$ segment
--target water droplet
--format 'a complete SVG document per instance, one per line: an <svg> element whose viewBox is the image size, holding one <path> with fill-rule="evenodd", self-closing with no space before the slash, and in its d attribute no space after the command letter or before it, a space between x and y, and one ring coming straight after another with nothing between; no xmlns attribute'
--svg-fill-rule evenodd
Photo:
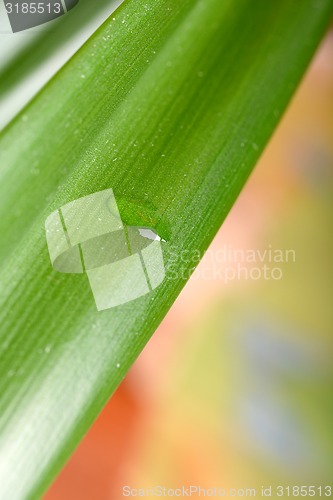
<svg viewBox="0 0 333 500"><path fill-rule="evenodd" d="M97 310L100 311L124 304L145 295L159 286L164 279L165 274L164 270L163 249L161 241L166 242L154 231L154 226L158 226L164 237L167 238L165 225L150 202L148 192L141 193L149 202L140 199L133 203L127 198L115 197L111 188L78 199L61 208L62 213L67 229L68 238L73 239L81 245L80 252L73 253L65 248L62 253L54 259L50 256L54 269L60 272L87 273ZM65 229L60 229L59 214L56 220L57 224L53 225L54 217L49 217L46 222L46 229L65 233ZM120 287L113 287L114 280L125 285ZM136 281L132 279L133 271L141 278ZM43 352L49 352L51 346L43 347ZM48 234L48 243L53 242ZM132 266L128 273L128 264Z"/></svg>

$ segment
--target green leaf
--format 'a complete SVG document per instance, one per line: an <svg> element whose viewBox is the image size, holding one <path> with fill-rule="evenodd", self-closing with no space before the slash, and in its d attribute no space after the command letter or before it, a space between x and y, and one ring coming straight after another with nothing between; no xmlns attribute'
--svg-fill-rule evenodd
<svg viewBox="0 0 333 500"><path fill-rule="evenodd" d="M332 0L281 1L277 2L238 0L130 0L124 3L0 136L1 320L1 362L0 437L3 459L0 469L0 497L6 499L35 498L42 494L84 434L163 318L186 282L199 254L203 254L226 216L278 121L328 25L333 9ZM43 225L50 214L73 200L110 188L114 191L123 223L153 227L166 242L163 247L166 276L162 284L149 294L123 305L97 312L86 274L62 274L52 269Z"/></svg>
<svg viewBox="0 0 333 500"><path fill-rule="evenodd" d="M119 0L100 0L92 2L88 0L80 0L78 5L64 16L44 25L41 31L33 32L29 30L5 37L4 54L7 47L11 47L12 35L15 44L19 44L14 53L8 56L6 60L0 65L0 104L3 108L1 115L0 124L1 130L15 115L42 87L81 46L84 42L111 13L120 4ZM41 74L40 70L41 66L43 70Z"/></svg>

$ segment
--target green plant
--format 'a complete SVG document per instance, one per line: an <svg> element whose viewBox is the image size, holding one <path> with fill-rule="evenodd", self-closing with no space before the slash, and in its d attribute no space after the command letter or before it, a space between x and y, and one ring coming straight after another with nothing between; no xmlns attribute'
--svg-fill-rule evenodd
<svg viewBox="0 0 333 500"><path fill-rule="evenodd" d="M1 498L36 498L45 490L121 380L180 292L191 272L194 263L180 261L182 251L204 253L230 209L276 125L327 27L333 8L332 0L316 0L268 2L264 0L247 1L193 0L127 0L1 134L0 208L1 246L1 408L0 438L4 460L0 468ZM64 275L52 270L46 245L44 222L49 214L70 201L107 188L113 188L124 223L131 225L150 225L165 241L164 256L167 274L163 284L150 294L118 308L97 312L85 275ZM168 272L170 263L180 273L172 277Z"/></svg>

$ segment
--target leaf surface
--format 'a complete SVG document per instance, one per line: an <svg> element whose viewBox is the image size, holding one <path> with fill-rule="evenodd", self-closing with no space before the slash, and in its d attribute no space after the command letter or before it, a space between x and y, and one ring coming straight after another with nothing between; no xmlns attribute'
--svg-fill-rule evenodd
<svg viewBox="0 0 333 500"><path fill-rule="evenodd" d="M277 2L238 0L127 0L0 135L1 321L1 343L0 440L3 458L0 468L0 497L6 499L35 498L42 494L89 427L169 309L189 277L195 263L191 257L204 253L230 209L274 129L328 25L333 8L332 0L281 1ZM86 274L62 274L52 269L45 236L44 222L52 212L74 200L110 188L115 195L123 222L131 226L150 226L164 239L163 248L166 277L162 284L149 294L123 305L102 311L97 311Z"/></svg>

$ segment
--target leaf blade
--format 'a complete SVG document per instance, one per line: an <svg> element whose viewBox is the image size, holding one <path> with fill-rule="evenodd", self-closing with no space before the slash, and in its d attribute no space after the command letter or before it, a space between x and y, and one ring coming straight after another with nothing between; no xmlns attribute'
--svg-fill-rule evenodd
<svg viewBox="0 0 333 500"><path fill-rule="evenodd" d="M144 2L150 8L139 10L137 2L126 2L82 49L1 135L0 211L2 232L5 236L0 252L3 262L1 292L3 349L2 378L5 382L1 395L1 437L7 465L0 474L3 492L17 498L39 495L59 469L162 319L185 283L180 271L189 276L192 264L180 260L181 252L204 252L228 212L285 107L324 31L332 11L332 1L306 0L301 7L286 1L275 5L259 0L254 13L248 2L222 2L215 0L177 2ZM169 279L152 294L120 308L97 314L86 277L56 273L51 269L43 228L46 216L69 201L112 186L127 224L148 220L167 241L165 255ZM20 475L20 487L13 493L16 473ZM171 265L175 266L178 278L171 279ZM14 204L17 214L7 210ZM14 459L16 464L15 475L12 470ZM304 45L305 35L311 41Z"/></svg>

